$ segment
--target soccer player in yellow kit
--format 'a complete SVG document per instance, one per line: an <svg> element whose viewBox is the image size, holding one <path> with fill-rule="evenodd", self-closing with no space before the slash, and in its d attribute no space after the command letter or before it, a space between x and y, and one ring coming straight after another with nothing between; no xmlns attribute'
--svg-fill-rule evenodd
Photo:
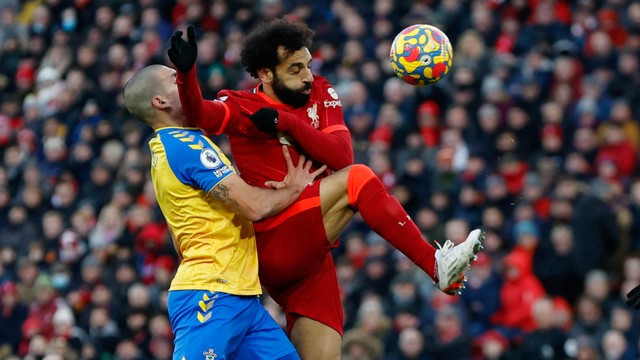
<svg viewBox="0 0 640 360"><path fill-rule="evenodd" d="M125 105L131 114L154 129L157 135L149 141L152 158L151 175L158 202L174 239L174 244L182 260L170 287L168 303L169 316L175 337L174 359L300 359L285 334L260 303L261 285L258 278L258 263L255 236L251 222L275 214L293 203L306 186L312 182L326 167L310 172L311 163L300 160L295 167L285 146L284 151L288 172L283 181L268 181L266 185L273 189L251 187L238 176L220 149L197 128L184 127L185 120L179 99L175 70L161 65L151 65L139 71L124 86Z"/></svg>

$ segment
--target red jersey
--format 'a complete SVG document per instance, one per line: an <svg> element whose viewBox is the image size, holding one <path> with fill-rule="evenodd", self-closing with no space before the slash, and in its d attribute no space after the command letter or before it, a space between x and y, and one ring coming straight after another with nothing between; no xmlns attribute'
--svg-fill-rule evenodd
<svg viewBox="0 0 640 360"><path fill-rule="evenodd" d="M326 163L329 169L336 171L352 164L354 160L350 133L344 122L341 102L335 90L324 77L314 75L314 80L309 101L303 106L296 108L275 101L262 92L260 85L252 89L243 91L223 90L218 93L218 99L211 101L203 99L198 85L195 67L186 74L178 73L177 79L182 107L188 122L210 133L219 134L226 133L229 139L233 158L241 176L248 184L255 186L263 186L266 180L282 180L287 173L285 160L281 148L282 144L291 145L290 152L295 165L301 153L314 160L316 168ZM279 111L279 129L285 127L284 131L276 135L260 132L248 117L265 106Z"/></svg>

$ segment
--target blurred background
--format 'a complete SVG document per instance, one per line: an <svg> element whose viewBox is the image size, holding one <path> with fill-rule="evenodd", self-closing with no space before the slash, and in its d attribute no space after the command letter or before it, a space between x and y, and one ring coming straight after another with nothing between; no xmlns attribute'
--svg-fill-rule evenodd
<svg viewBox="0 0 640 360"><path fill-rule="evenodd" d="M199 51L197 70L204 96L212 100L220 89L245 89L257 85L238 62L243 39L258 22L284 16L306 22L315 32L312 71L328 78L341 98L345 120L352 133L356 162L369 165L408 211L429 242L463 241L471 228L481 227L487 231L484 251L467 274L468 285L461 296L449 297L435 290L429 278L355 217L334 252L345 311L344 359L504 359L639 359L640 314L624 304L625 294L640 282L640 170L637 163L640 144L640 2L627 0L176 0L109 1L105 0L0 0L0 359L171 359L173 341L166 311L167 289L178 262L150 183L148 139L153 134L125 111L120 90L134 72L151 63L169 64L165 54L172 32L196 25ZM388 58L391 41L402 28L415 23L433 24L446 32L454 47L454 66L445 79L430 87L411 87L393 75ZM283 313L267 295L263 303L283 326ZM229 156L228 140L219 136L214 139Z"/></svg>

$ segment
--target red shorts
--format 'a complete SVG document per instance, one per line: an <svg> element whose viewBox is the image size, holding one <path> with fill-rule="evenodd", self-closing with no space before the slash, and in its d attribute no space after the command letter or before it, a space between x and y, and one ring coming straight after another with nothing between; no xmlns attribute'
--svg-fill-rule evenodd
<svg viewBox="0 0 640 360"><path fill-rule="evenodd" d="M326 236L320 204L319 189L320 181L316 181L301 194L297 202L277 215L254 224L257 240L260 281L272 298L283 308L287 318L287 329L289 333L297 317L302 316L316 320L336 330L342 335L344 317L334 263L330 251L337 243L332 246Z"/></svg>

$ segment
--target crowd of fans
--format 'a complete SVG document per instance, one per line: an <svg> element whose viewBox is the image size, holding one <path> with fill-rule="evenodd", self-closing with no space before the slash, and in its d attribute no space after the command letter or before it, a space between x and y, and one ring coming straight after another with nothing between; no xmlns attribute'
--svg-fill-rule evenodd
<svg viewBox="0 0 640 360"><path fill-rule="evenodd" d="M451 297L435 290L427 276L357 219L351 222L334 254L347 319L344 346L344 359L618 359L631 360L640 357L640 315L624 305L624 294L640 282L640 106L640 2L625 0L468 0L174 0L0 0L0 359L171 359L172 337L166 310L167 289L178 262L149 181L148 130L125 111L120 90L134 72L150 63L168 63L165 54L172 31L195 24L198 38L198 72L205 98L212 99L222 88L241 89L257 84L243 69L238 58L244 36L257 22L283 16L306 22L315 32L312 71L328 78L340 95L346 122L352 133L356 162L368 164L408 211L430 242L463 241L470 228L486 229L485 250L467 273L468 283L461 296ZM444 30L455 48L452 72L435 86L411 87L393 75L387 55L396 32L414 23L429 23ZM277 320L283 322L282 312L267 295L263 302ZM225 137L214 138L229 154Z"/></svg>

